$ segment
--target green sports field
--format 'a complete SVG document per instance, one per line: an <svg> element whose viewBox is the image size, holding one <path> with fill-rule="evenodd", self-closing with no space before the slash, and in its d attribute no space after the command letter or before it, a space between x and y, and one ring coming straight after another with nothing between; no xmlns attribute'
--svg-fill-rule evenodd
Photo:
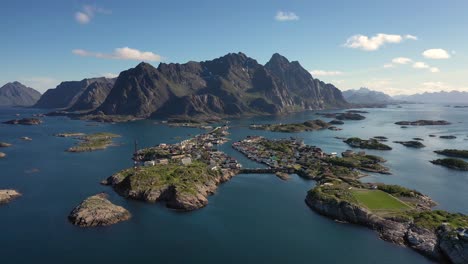
<svg viewBox="0 0 468 264"><path fill-rule="evenodd" d="M412 208L411 207L394 197L382 191L378 190L357 189L352 191L353 196L358 200L359 204L360 203L368 208L373 211L400 211Z"/></svg>

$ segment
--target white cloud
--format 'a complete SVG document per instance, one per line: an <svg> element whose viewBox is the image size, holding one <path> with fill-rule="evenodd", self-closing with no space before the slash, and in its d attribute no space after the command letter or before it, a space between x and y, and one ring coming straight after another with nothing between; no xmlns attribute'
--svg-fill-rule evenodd
<svg viewBox="0 0 468 264"><path fill-rule="evenodd" d="M278 11L275 17L275 20L280 21L292 21L299 20L299 16L297 16L294 12Z"/></svg>
<svg viewBox="0 0 468 264"><path fill-rule="evenodd" d="M50 77L23 77L18 80L19 81L27 86L35 89L41 92L42 93L46 91L47 89L54 88L60 83L60 81L54 78Z"/></svg>
<svg viewBox="0 0 468 264"><path fill-rule="evenodd" d="M75 15L75 19L78 23L82 24L86 24L90 22L91 18L90 16L82 12L76 12Z"/></svg>
<svg viewBox="0 0 468 264"><path fill-rule="evenodd" d="M400 43L405 39L416 40L417 37L410 35L404 35L406 36L387 34L380 33L376 35L371 37L369 37L364 35L360 35L360 34L349 37L344 45L344 46L350 48L354 48L363 50L368 51L373 51L377 50L382 46L387 43Z"/></svg>
<svg viewBox="0 0 468 264"><path fill-rule="evenodd" d="M426 69L430 67L430 66L423 62L415 62L412 67L418 69Z"/></svg>
<svg viewBox="0 0 468 264"><path fill-rule="evenodd" d="M404 38L411 40L418 40L418 38L417 37L413 35L408 34L404 36L406 37Z"/></svg>
<svg viewBox="0 0 468 264"><path fill-rule="evenodd" d="M425 50L422 54L425 58L434 59L446 59L450 58L450 55L446 50L442 49L427 49L429 50Z"/></svg>
<svg viewBox="0 0 468 264"><path fill-rule="evenodd" d="M87 51L82 49L78 49L72 50L72 53L79 56L90 57L102 58L107 59L134 60L145 61L161 61L162 57L156 53L146 51L146 52L131 48L127 47L117 48L111 53L104 53Z"/></svg>
<svg viewBox="0 0 468 264"><path fill-rule="evenodd" d="M432 67L428 70L430 70L430 72L435 73L437 73L441 71L436 67Z"/></svg>
<svg viewBox="0 0 468 264"><path fill-rule="evenodd" d="M412 62L412 59L404 57L399 57L392 59L392 62L396 64L407 64Z"/></svg>
<svg viewBox="0 0 468 264"><path fill-rule="evenodd" d="M389 63L388 64L384 64L383 67L384 68L394 68L395 66L393 64Z"/></svg>
<svg viewBox="0 0 468 264"><path fill-rule="evenodd" d="M111 73L106 73L102 74L103 77L108 78L115 78L119 76L119 74Z"/></svg>
<svg viewBox="0 0 468 264"><path fill-rule="evenodd" d="M78 23L83 24L88 24L91 20L97 13L102 14L109 14L112 12L109 10L90 5L86 5L84 6L83 6L82 10L75 13L75 19Z"/></svg>
<svg viewBox="0 0 468 264"><path fill-rule="evenodd" d="M344 72L338 71L333 71L317 70L313 70L309 72L314 76L333 76L342 75L343 73Z"/></svg>

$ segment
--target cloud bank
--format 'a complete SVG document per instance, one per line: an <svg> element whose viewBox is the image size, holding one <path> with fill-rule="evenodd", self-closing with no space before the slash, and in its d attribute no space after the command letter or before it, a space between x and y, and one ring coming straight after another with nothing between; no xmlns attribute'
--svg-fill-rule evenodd
<svg viewBox="0 0 468 264"><path fill-rule="evenodd" d="M365 51L373 51L377 50L381 47L387 43L401 43L404 39L413 40L417 40L417 37L412 35L403 35L405 36L400 35L386 34L380 33L371 37L363 35L357 34L359 35L354 35L347 39L346 43L344 45L345 47L364 50Z"/></svg>
<svg viewBox="0 0 468 264"><path fill-rule="evenodd" d="M72 53L79 56L88 57L102 58L107 59L132 60L145 61L161 61L162 57L159 55L152 52L138 50L127 47L123 47L121 48L117 48L111 53L106 53L94 52L81 49L76 49L72 50Z"/></svg>

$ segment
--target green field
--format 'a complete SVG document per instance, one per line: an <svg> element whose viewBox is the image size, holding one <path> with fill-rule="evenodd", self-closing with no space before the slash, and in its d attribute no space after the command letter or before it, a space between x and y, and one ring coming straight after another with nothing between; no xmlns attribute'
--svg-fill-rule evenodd
<svg viewBox="0 0 468 264"><path fill-rule="evenodd" d="M373 211L399 211L404 210L412 208L398 199L382 191L378 190L357 189L352 191L353 196L357 199L359 203L365 206L369 209Z"/></svg>

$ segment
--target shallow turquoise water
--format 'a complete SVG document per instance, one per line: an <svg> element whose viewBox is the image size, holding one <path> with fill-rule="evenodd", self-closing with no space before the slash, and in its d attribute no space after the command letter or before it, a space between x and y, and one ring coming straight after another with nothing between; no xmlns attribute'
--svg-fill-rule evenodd
<svg viewBox="0 0 468 264"><path fill-rule="evenodd" d="M119 170L132 165L130 158L133 150L133 140L137 139L141 146L150 146L161 142L172 143L177 141L176 136L185 138L192 134L201 133L200 129L174 128L158 125L149 120L120 124L104 124L90 127L87 122L75 121L60 117L47 117L42 125L33 127L0 125L0 141L13 143L14 147L2 149L8 156L0 161L0 188L14 188L23 193L22 197L0 208L0 255L10 263L95 263L102 262L127 263L219 263L429 263L427 259L412 251L380 240L373 231L358 226L339 224L313 212L304 203L305 194L315 183L295 176L285 183L272 175L239 175L221 186L216 194L210 197L208 206L195 212L181 213L169 210L160 205L125 200L114 193L110 188L99 185L99 181ZM442 209L468 213L468 173L449 170L427 162L438 157L432 150L447 148L468 149L468 114L466 109L431 105L406 105L402 108L368 109L367 120L346 122L343 131L320 131L294 134L305 139L305 143L319 146L328 152L342 152L348 147L335 137L358 136L364 138L375 136L387 136L391 140L409 140L414 137L423 137L426 148L417 150L392 143L393 151L368 151L386 158L393 175L371 175L364 180L399 184L416 189L434 198ZM109 227L89 229L78 228L68 223L67 216L71 209L86 197L102 191L109 193L112 201L127 208L133 215L132 220ZM74 143L73 139L53 137L56 132L89 132L106 131L122 134L118 141L122 145L91 153L68 153L63 151ZM273 137L285 137L291 134L286 134L248 130L244 125L261 122L291 122L317 118L312 111L288 116L233 120L230 139L239 140L248 135L257 134ZM453 122L451 126L402 128L392 123L403 120L443 119ZM0 121L15 118L14 113L26 114L37 111L26 109L5 109L0 109ZM219 148L240 160L245 167L258 166L232 149L229 143ZM428 137L429 134L458 136L454 141ZM18 139L22 136L32 137L34 141L26 142Z"/></svg>

